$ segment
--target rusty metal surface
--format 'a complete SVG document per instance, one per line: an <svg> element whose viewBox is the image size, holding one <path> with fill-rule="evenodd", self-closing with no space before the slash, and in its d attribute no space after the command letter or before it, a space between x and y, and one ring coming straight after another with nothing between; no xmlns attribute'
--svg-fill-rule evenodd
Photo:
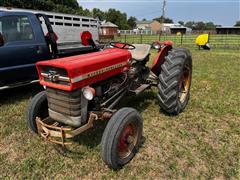
<svg viewBox="0 0 240 180"><path fill-rule="evenodd" d="M93 127L93 124L94 120L98 120L99 119L97 115L93 113L90 113L90 116L87 124L84 125L79 128L76 129L72 131L73 136L76 136L89 129Z"/></svg>
<svg viewBox="0 0 240 180"><path fill-rule="evenodd" d="M38 127L38 132L45 140L53 143L62 145L63 146L72 144L71 140L70 142L69 140L76 136L93 127L93 122L96 120L100 119L96 114L92 113L90 113L88 121L88 123L78 128L73 129L75 128L67 127L63 126L56 122L55 122L49 118L42 120L41 119L37 117L36 119L37 129Z"/></svg>
<svg viewBox="0 0 240 180"><path fill-rule="evenodd" d="M109 112L104 112L101 117L101 119L105 120L109 120L112 116L113 113Z"/></svg>
<svg viewBox="0 0 240 180"><path fill-rule="evenodd" d="M72 133L71 135L72 128L67 127L59 126L59 123L51 123L53 122L49 119L51 118L47 118L43 120L37 117L36 120L38 131L38 132L41 136L42 137L47 141L57 144L64 145L62 146L73 144L70 142L66 142L66 138L67 139L73 138Z"/></svg>

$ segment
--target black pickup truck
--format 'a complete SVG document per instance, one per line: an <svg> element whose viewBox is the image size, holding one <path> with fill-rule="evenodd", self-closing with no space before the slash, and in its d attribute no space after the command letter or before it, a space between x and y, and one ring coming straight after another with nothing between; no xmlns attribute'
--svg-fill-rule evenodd
<svg viewBox="0 0 240 180"><path fill-rule="evenodd" d="M43 14L35 14L27 12L14 12L0 11L0 90L11 88L28 84L33 83L38 81L37 71L35 67L35 63L41 60L47 60L60 57L64 57L74 55L96 51L96 46L93 41L89 41L89 44L85 45L78 43L57 44L57 40L50 22L47 16ZM47 28L48 34L44 34L41 23L44 23ZM40 18L45 20L40 22ZM80 43L80 37L79 40Z"/></svg>

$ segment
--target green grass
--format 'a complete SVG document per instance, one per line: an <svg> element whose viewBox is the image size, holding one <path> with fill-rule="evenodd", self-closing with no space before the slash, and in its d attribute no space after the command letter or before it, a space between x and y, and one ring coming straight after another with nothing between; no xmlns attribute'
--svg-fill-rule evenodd
<svg viewBox="0 0 240 180"><path fill-rule="evenodd" d="M115 39L117 41L132 43L151 43L157 40L159 40L162 42L164 42L166 40L170 40L177 46L181 45L181 36L173 35L160 35L162 36L156 35L126 35L127 36L123 35L120 36L116 36ZM210 45L213 47L225 47L240 48L240 35L223 35L213 34L215 35L210 35ZM195 46L195 41L198 35L196 34L192 34L194 35L183 35L182 44L184 46L192 47Z"/></svg>
<svg viewBox="0 0 240 180"><path fill-rule="evenodd" d="M240 72L240 52L237 50L223 50L201 51L192 48L193 60L193 78L191 92L191 98L185 111L178 116L168 116L160 111L156 98L156 89L147 91L139 97L127 98L122 104L126 106L132 106L139 110L144 120L144 137L143 144L139 152L133 160L121 170L116 172L109 170L100 158L100 144L101 138L106 122L99 122L95 124L94 128L88 131L76 138L73 145L68 147L69 151L65 154L61 153L59 147L45 142L39 137L30 132L26 124L25 112L30 99L42 88L38 86L31 86L0 92L1 97L0 102L0 179L4 178L17 179L38 179L42 178L53 179L164 179L224 179L228 178L235 179L240 179Z"/></svg>

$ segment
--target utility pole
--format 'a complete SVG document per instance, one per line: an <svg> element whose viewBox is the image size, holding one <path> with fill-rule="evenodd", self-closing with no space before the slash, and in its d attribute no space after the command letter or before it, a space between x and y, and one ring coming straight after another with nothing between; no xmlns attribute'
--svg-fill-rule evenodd
<svg viewBox="0 0 240 180"><path fill-rule="evenodd" d="M164 28L163 26L165 17L166 7L166 0L163 0L162 13L161 26L163 28L161 28L163 32Z"/></svg>

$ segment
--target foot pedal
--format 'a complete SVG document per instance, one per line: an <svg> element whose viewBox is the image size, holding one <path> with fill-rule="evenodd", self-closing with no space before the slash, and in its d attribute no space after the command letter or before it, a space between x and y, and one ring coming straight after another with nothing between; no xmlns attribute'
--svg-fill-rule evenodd
<svg viewBox="0 0 240 180"><path fill-rule="evenodd" d="M149 85L151 84L142 84L142 85L137 88L137 89L129 91L136 94L137 95L138 95L151 86Z"/></svg>

